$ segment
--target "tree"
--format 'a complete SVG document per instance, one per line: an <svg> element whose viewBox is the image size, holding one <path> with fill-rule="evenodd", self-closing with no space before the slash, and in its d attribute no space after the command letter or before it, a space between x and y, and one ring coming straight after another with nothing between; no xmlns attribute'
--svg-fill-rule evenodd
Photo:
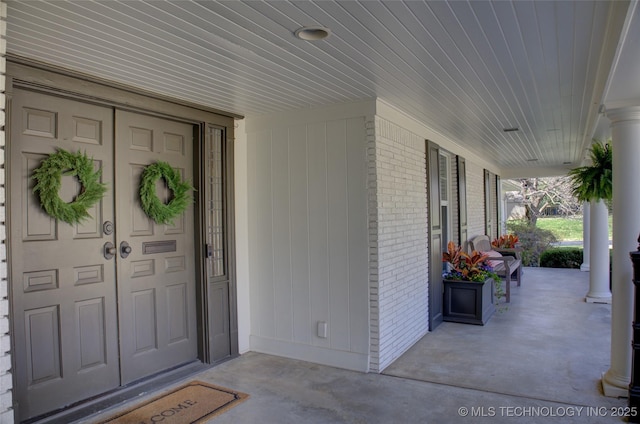
<svg viewBox="0 0 640 424"><path fill-rule="evenodd" d="M513 180L520 188L519 195L526 209L526 218L531 225L535 226L538 218L545 215L545 210L550 207L556 207L561 215L573 215L579 213L581 209L581 205L573 194L571 189L573 189L570 178L566 176L558 177L532 178Z"/></svg>

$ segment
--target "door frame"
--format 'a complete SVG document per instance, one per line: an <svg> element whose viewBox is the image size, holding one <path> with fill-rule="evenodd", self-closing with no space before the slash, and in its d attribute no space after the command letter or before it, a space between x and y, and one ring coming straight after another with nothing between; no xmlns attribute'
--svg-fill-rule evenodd
<svg viewBox="0 0 640 424"><path fill-rule="evenodd" d="M118 109L170 119L194 125L194 163L193 184L196 191L194 212L196 280L198 359L205 364L210 364L209 329L207 318L208 310L205 258L203 208L205 200L205 190L199 190L205 184L204 141L207 126L216 126L225 130L225 190L226 212L225 244L228 254L226 258L230 282L229 298L231 357L238 355L237 284L235 272L235 249L233 162L234 118L240 117L214 109L179 101L163 96L44 64L10 56L7 59L6 83L7 139L5 147L10 158L12 98L14 87ZM6 180L7 199L11 199L12 190L20 190L20 182L11 181L9 170L12 164L7 163ZM13 328L12 302L13 298L12 285L17 283L8 281L9 308L9 326ZM8 276L11 276L11 249L7 249ZM11 226L11 212L8 206L6 213L7 226ZM11 245L10 234L7 233L7 245ZM15 351L12 337L11 354ZM12 354L12 361L15 367L15 359Z"/></svg>
<svg viewBox="0 0 640 424"><path fill-rule="evenodd" d="M429 140L425 140L426 152L426 170L428 209L428 225L429 231L428 240L429 258L428 256L429 270L429 331L435 330L443 321L443 296L444 290L442 278L442 252L444 247L442 245L442 224L441 209L440 176L439 166L440 146Z"/></svg>

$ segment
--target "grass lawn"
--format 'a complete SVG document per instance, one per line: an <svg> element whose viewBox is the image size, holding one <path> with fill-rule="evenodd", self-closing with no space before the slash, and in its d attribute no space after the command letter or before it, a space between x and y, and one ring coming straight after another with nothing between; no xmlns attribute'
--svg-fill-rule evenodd
<svg viewBox="0 0 640 424"><path fill-rule="evenodd" d="M537 227L552 231L559 241L574 241L583 239L582 216L576 216L572 217L553 217L539 218L537 221ZM609 237L611 240L612 228L612 218L610 214L609 219Z"/></svg>

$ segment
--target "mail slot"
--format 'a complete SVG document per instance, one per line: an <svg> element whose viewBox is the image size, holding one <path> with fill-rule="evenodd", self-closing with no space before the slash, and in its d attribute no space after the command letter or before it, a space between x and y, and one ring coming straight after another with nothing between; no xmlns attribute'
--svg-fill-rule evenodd
<svg viewBox="0 0 640 424"><path fill-rule="evenodd" d="M169 252L175 252L177 249L177 244L176 240L167 240L165 241L144 242L142 245L142 250L143 254L153 254Z"/></svg>

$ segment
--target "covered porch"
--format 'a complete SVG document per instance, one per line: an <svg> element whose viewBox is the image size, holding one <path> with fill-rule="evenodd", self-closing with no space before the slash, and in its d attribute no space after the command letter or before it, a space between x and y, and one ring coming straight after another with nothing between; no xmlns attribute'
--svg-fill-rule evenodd
<svg viewBox="0 0 640 424"><path fill-rule="evenodd" d="M52 330L46 339L21 330L33 307L22 308L16 293L29 293L25 275L52 276L46 290L76 286L53 283L56 271L37 263L22 270L19 243L30 244L31 232L22 230L16 217L42 210L30 206L29 173L18 171L19 130L58 143L66 142L53 108L40 106L42 95L74 100L80 115L66 121L86 131L85 102L101 107L113 121L131 111L193 126L193 152L186 175L216 184L217 201L202 197L194 209L188 254L167 263L189 264L188 288L200 306L187 308L191 325L176 326L197 337L188 359L203 367L243 354L197 377L251 393L252 400L217 419L238 422L374 422L378 421L459 422L458 408L546 405L592 407L623 406L630 375L631 268L625 253L635 248L640 194L633 185L640 151L640 88L635 77L640 59L632 41L640 39L638 1L546 2L192 2L26 2L0 0L0 92L8 125L0 129L0 160L8 169L0 173L0 294L0 346L0 422L35 420L81 402L90 408L92 400L78 384L63 382L65 391L52 390L49 381L59 381L63 361L77 360L75 303L61 307L48 303L38 306L47 329L63 329L71 335L65 339ZM584 305L589 274L539 269L528 271L521 288L514 289L509 312L496 316L483 328L445 324L441 328L441 252L448 239L463 243L477 234L498 235L501 218L498 195L501 182L508 178L562 174L581 164L593 137L612 138L615 145L614 210L616 226L612 305ZM109 290L133 279L121 277L132 266L122 256L107 264L101 248L127 241L96 213L96 235L91 249L74 248L96 254L73 269L89 266ZM113 155L124 138L97 136L106 150L104 167L115 175L104 207L135 206L137 196L121 196L114 180L126 180ZM20 349L32 340L46 340L54 354L45 373L32 372ZM77 392L51 406L20 400L35 385L56 393ZM125 338L126 321L113 313L108 318L112 339ZM99 395L130 388L127 374L122 372ZM115 351L98 360L122 370L127 356ZM206 205L216 212L217 231L205 230ZM148 299L144 323L154 323L155 303ZM207 163L206 141L216 147L219 157ZM172 360L166 365L154 360L164 374L184 361ZM210 178L201 171L215 164L225 171ZM225 117L222 124L200 117L201 111ZM34 93L39 95L20 112L21 98ZM327 35L326 40L300 37L301 32ZM608 418L593 415L575 418L599 423ZM87 127L113 130L112 121ZM495 421L496 410L475 410ZM204 234L217 234L217 251ZM57 324L59 309L72 317ZM116 277L101 278L102 269L110 269ZM130 143L140 151L153 143ZM199 111L195 115L178 112L183 107ZM156 269L149 259L144 274ZM601 380L610 391L602 397ZM81 376L80 382L102 381Z"/></svg>
<svg viewBox="0 0 640 424"><path fill-rule="evenodd" d="M249 400L215 418L215 423L256 422L290 423L353 422L392 422L461 423L460 408L467 408L470 422L513 422L515 416L531 423L546 422L561 416L564 423L587 423L624 422L621 418L612 416L612 411L626 407L626 400L602 396L601 374L608 369L610 357L611 305L586 303L583 298L589 286L588 273L567 269L527 268L522 286L513 288L509 310L495 314L484 327L446 322L427 335L381 374L361 373L252 352L199 374L193 378L251 394ZM130 405L120 405L92 418L103 418Z"/></svg>

